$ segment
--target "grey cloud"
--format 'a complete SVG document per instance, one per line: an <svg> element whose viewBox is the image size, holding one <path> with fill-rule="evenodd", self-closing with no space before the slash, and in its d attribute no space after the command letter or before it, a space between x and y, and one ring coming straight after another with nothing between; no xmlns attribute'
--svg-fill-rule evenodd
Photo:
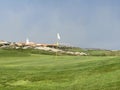
<svg viewBox="0 0 120 90"><path fill-rule="evenodd" d="M34 6L30 5L26 5L19 11L14 10L10 9L6 9L6 11L1 11L2 15L0 15L0 18L2 18L0 22L0 31L3 33L0 33L0 39L6 40L9 41L24 41L27 37L32 41L42 43L55 43L56 41L56 33L60 33L61 38L60 42L63 43L68 43L72 45L87 48L85 47L98 48L103 48L114 49L119 48L120 43L118 38L120 37L119 35L120 23L117 14L119 13L112 8L108 7L97 7L92 11L86 11L90 9L77 8L79 7L72 8L72 12L70 6L65 6L65 10L64 7L59 7L55 8L42 5Z"/></svg>

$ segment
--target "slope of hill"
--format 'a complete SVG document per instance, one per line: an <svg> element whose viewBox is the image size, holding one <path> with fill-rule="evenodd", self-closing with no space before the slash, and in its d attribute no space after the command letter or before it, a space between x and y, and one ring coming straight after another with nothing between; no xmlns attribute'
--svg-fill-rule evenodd
<svg viewBox="0 0 120 90"><path fill-rule="evenodd" d="M32 54L31 56L7 57L0 57L0 90L119 90L120 88L120 78L119 80L120 72L120 57L112 56L107 57L85 56L58 56L44 55Z"/></svg>

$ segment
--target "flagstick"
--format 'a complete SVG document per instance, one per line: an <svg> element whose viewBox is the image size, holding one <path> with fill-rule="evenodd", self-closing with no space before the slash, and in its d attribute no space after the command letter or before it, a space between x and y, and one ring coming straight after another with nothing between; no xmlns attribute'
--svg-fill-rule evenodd
<svg viewBox="0 0 120 90"><path fill-rule="evenodd" d="M58 49L59 44L58 40L60 40L60 36L58 32L57 34L57 40L56 45L56 49ZM57 57L57 50L56 52L56 59Z"/></svg>
<svg viewBox="0 0 120 90"><path fill-rule="evenodd" d="M57 40L56 47L57 50L59 45L58 41ZM56 50L56 60L58 55L58 54Z"/></svg>

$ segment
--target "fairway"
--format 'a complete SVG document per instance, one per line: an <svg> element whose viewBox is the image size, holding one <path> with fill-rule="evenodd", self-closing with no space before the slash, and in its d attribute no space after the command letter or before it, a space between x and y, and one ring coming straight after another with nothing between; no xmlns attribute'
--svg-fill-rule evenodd
<svg viewBox="0 0 120 90"><path fill-rule="evenodd" d="M0 57L0 90L120 90L120 57L114 56L99 57L91 56L58 56L56 57L52 55L36 55L38 54L34 55L21 57Z"/></svg>

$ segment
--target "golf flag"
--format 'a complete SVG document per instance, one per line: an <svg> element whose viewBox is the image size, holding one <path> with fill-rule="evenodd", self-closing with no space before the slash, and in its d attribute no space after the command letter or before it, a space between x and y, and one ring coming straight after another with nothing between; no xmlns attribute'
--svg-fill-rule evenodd
<svg viewBox="0 0 120 90"><path fill-rule="evenodd" d="M57 38L60 40L60 36L58 32L57 34Z"/></svg>

